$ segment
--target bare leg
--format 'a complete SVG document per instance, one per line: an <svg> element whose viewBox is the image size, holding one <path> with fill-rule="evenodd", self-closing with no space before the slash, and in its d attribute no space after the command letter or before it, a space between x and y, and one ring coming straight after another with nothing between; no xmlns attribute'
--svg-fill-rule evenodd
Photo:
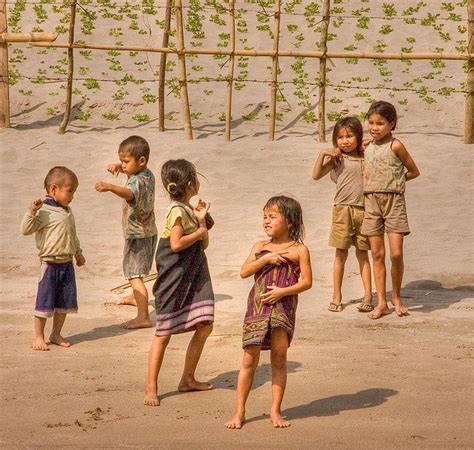
<svg viewBox="0 0 474 450"><path fill-rule="evenodd" d="M403 245L404 235L399 233L388 233L389 243L390 247L391 265L392 287L392 302L395 307L395 310L398 316L402 316L408 313L408 308L402 303L401 296L401 288L404 270L403 251Z"/></svg>
<svg viewBox="0 0 474 450"><path fill-rule="evenodd" d="M345 264L348 256L348 249L336 249L334 262L333 267L333 289L332 302L329 306L328 310L335 312L339 312L343 310L342 303L342 285L344 273Z"/></svg>
<svg viewBox="0 0 474 450"><path fill-rule="evenodd" d="M160 401L158 397L158 385L157 381L159 372L162 364L165 351L171 336L155 336L152 342L149 353L148 362L148 366L147 385L145 391L144 404L148 406L160 406Z"/></svg>
<svg viewBox="0 0 474 450"><path fill-rule="evenodd" d="M148 309L148 292L142 278L134 278L130 280L133 291L133 295L136 301L137 307L137 317L129 321L125 322L120 325L123 328L128 329L147 328L151 327Z"/></svg>
<svg viewBox="0 0 474 450"><path fill-rule="evenodd" d="M60 313L55 312L53 318L53 325L52 332L50 336L50 342L56 345L67 348L71 346L71 343L63 338L61 334L61 331L66 318L66 314Z"/></svg>
<svg viewBox="0 0 474 450"><path fill-rule="evenodd" d="M272 424L276 428L285 428L290 426L290 423L281 416L281 406L286 386L287 378L287 352L289 344L289 340L287 332L281 328L277 328L272 332L271 343L271 354L272 376L272 403L270 415Z"/></svg>
<svg viewBox="0 0 474 450"><path fill-rule="evenodd" d="M209 325L198 324L195 332L188 346L186 354L185 363L181 380L178 386L178 391L183 392L209 390L213 388L212 384L203 382L196 381L195 376L195 371L203 350L204 345L209 335L211 334L213 326Z"/></svg>
<svg viewBox="0 0 474 450"><path fill-rule="evenodd" d="M35 316L34 318L35 336L32 346L33 350L48 351L49 348L45 341L44 336L44 331L46 322L46 318L39 317Z"/></svg>
<svg viewBox="0 0 474 450"><path fill-rule="evenodd" d="M376 236L369 236L370 247L373 259L375 284L377 292L377 305L373 311L369 314L369 318L373 319L377 319L390 313L386 299L386 278L385 255L384 235L378 235Z"/></svg>
<svg viewBox="0 0 474 450"><path fill-rule="evenodd" d="M368 312L373 309L372 304L372 294L371 275L371 271L370 264L368 256L368 251L356 249L356 255L359 265L360 272L363 285L364 289L364 298L362 303L358 307L359 311Z"/></svg>
<svg viewBox="0 0 474 450"><path fill-rule="evenodd" d="M245 421L245 406L253 381L254 376L259 360L261 350L261 346L249 346L244 349L244 353L241 367L239 373L237 383L237 397L235 411L233 417L225 423L225 427L231 429L240 429Z"/></svg>

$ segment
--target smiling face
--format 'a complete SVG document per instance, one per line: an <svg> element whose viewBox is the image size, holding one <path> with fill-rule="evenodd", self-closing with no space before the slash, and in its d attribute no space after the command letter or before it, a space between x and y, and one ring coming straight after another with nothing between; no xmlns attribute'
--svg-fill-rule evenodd
<svg viewBox="0 0 474 450"><path fill-rule="evenodd" d="M78 185L72 180L66 180L62 185L52 184L50 187L49 195L62 207L67 207L72 201L74 197L74 194L77 189Z"/></svg>
<svg viewBox="0 0 474 450"><path fill-rule="evenodd" d="M351 153L357 150L358 146L358 142L357 137L353 130L349 128L341 128L338 132L336 138L336 142L337 146L342 152L347 153Z"/></svg>
<svg viewBox="0 0 474 450"><path fill-rule="evenodd" d="M284 216L279 210L277 206L271 206L268 208L263 210L263 227L268 237L275 238L279 238L287 234L288 234L288 226Z"/></svg>
<svg viewBox="0 0 474 450"><path fill-rule="evenodd" d="M135 174L143 170L146 165L146 161L145 157L141 157L137 159L132 155L128 152L119 152L119 157L121 164L122 170L126 175L130 176Z"/></svg>
<svg viewBox="0 0 474 450"><path fill-rule="evenodd" d="M395 124L393 122L389 122L386 118L376 113L372 113L368 118L368 128L369 134L373 137L375 141L383 141L386 137L390 135L393 128Z"/></svg>

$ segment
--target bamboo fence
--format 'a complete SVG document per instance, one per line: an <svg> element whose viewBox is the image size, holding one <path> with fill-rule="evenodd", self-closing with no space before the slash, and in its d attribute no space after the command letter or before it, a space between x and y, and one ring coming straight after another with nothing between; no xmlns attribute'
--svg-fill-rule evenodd
<svg viewBox="0 0 474 450"><path fill-rule="evenodd" d="M232 96L234 76L234 60L235 56L258 57L268 57L272 59L272 78L270 84L270 112L269 139L274 140L276 116L276 99L278 88L278 62L280 57L303 58L315 58L320 60L320 73L318 111L318 130L319 140L325 142L325 119L326 60L331 59L345 59L349 58L379 60L453 60L468 61L467 91L466 95L464 139L466 143L474 143L474 63L473 28L474 0L468 0L468 53L429 52L421 53L387 52L359 52L355 51L333 52L327 50L328 27L329 23L330 0L323 0L322 30L319 51L281 50L279 45L280 37L280 0L275 0L273 50L244 50L235 48L235 0L229 0L228 12L230 16L230 48L197 48L187 49L184 40L182 0L174 0L177 41L175 48L167 47L171 16L171 0L166 1L165 31L161 47L84 44L74 43L74 21L76 0L71 5L71 19L67 44L45 43L31 43L36 47L68 49L68 58L69 66L64 119L60 129L61 133L65 132L71 109L72 83L74 78L73 49L85 49L106 51L110 50L161 53L159 88L159 129L164 132L164 92L166 56L169 53L176 54L178 61L178 73L184 130L186 139L193 139L186 73L186 55L229 55L229 63L227 79L226 114L226 129L225 136L227 140L231 140L232 106ZM9 127L8 94L7 40L2 37L0 41L1 62L0 69L0 127ZM0 0L0 30L6 30L6 0Z"/></svg>

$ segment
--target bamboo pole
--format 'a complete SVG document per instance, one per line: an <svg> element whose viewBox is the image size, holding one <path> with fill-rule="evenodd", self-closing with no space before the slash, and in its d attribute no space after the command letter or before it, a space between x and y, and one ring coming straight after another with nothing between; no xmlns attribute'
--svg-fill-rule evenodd
<svg viewBox="0 0 474 450"><path fill-rule="evenodd" d="M187 139L192 140L193 138L188 95L186 73L186 62L184 48L184 34L183 25L182 0L175 0L176 17L177 39L178 68L179 81L182 104L182 110L185 134Z"/></svg>
<svg viewBox="0 0 474 450"><path fill-rule="evenodd" d="M48 33L44 32L38 33L9 33L5 32L0 34L0 42L24 43L27 42L52 42L56 40L58 36L58 33Z"/></svg>
<svg viewBox="0 0 474 450"><path fill-rule="evenodd" d="M76 5L77 1L73 0L70 7L70 15L69 34L68 39L69 45L67 53L68 61L67 90L66 88L66 103L63 118L58 130L59 134L64 134L70 118L71 110L72 96L72 92L74 72L74 56L73 52L74 50L73 46L74 42L75 27L76 11Z"/></svg>
<svg viewBox="0 0 474 450"><path fill-rule="evenodd" d="M235 48L235 0L229 0L230 18L230 26L229 24L231 50L232 52L230 56L227 77L227 83L226 116L225 139L229 142L231 139L232 108L233 81L235 64L235 54L234 56Z"/></svg>
<svg viewBox="0 0 474 450"><path fill-rule="evenodd" d="M10 112L9 95L8 72L8 45L6 41L2 40L0 42L0 128L10 128ZM0 0L0 32L7 32L7 17L6 0Z"/></svg>
<svg viewBox="0 0 474 450"><path fill-rule="evenodd" d="M467 144L474 144L474 62L472 59L468 61L467 84L467 93L465 107L464 136L464 142ZM474 56L474 0L468 0L467 9L468 7L468 53L472 56Z"/></svg>
<svg viewBox="0 0 474 450"><path fill-rule="evenodd" d="M276 107L276 101L278 85L278 54L279 50L280 28L280 0L276 0L275 5L275 17L274 28L273 45L273 49L275 53L272 59L272 74L271 95L270 118L269 138L272 142L275 138Z"/></svg>
<svg viewBox="0 0 474 450"><path fill-rule="evenodd" d="M328 52L314 51L278 50L278 57L299 57L314 58L318 59L324 57L330 59L339 59L352 58L382 60L466 60L464 61L474 60L474 54L470 55L467 53L441 53L435 52L427 53L405 53L401 52L391 53L369 52ZM206 55L228 55L256 57L272 57L276 54L274 50L262 51L236 49L233 53L231 50L218 48L212 49L183 49L180 51L176 48L151 47L108 45L102 45L84 44L76 43L71 46L67 44L32 43L31 46L35 47L50 48L70 48L101 50L136 51L141 51L153 53L181 53L187 55L199 54Z"/></svg>
<svg viewBox="0 0 474 450"><path fill-rule="evenodd" d="M159 82L158 96L159 108L159 131L164 133L165 129L165 83L166 71L167 53L162 51L160 59ZM168 47L169 41L170 30L171 16L171 0L167 0L166 5L164 31L162 42L162 47Z"/></svg>
<svg viewBox="0 0 474 450"><path fill-rule="evenodd" d="M326 72L327 58L322 56L319 61L319 88L318 111L319 142L326 142L325 129L325 120L326 82ZM327 52L327 43L329 23L330 5L330 0L323 0L323 13L321 29L320 44L320 49L325 55Z"/></svg>

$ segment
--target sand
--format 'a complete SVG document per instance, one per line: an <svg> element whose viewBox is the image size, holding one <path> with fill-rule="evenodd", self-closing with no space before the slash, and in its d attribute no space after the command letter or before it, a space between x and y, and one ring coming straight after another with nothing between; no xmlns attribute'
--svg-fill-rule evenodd
<svg viewBox="0 0 474 450"><path fill-rule="evenodd" d="M298 123L296 108L277 128L276 140L269 143L264 113L255 121L239 120L241 113L268 108L269 88L246 89L238 93L232 143L224 141L224 126L214 115L224 108L224 95L207 103L191 93L195 109L205 112L200 120L194 121L194 141L185 140L179 116L166 133L157 133L156 113L148 123L136 123L124 118L113 124L99 114L117 107L104 92L94 92L95 114L89 122L73 120L64 136L56 133L61 114L47 118L42 94L58 88L48 84L28 99L12 94L12 128L0 132L1 168L1 339L1 446L7 448L317 448L474 448L472 415L474 343L472 337L474 304L473 245L473 147L463 144L463 94L428 104L412 93L396 93L397 99L408 96L408 106L397 106L401 116L397 134L416 161L422 176L408 184L406 193L411 234L406 239L402 294L410 315L399 319L394 313L375 322L356 310L355 303L363 294L354 253L350 252L343 289L345 310L337 315L326 310L331 295L333 250L328 245L334 184L327 177L317 183L311 179L311 169L319 151L329 145L317 142L316 125ZM207 253L217 301L214 331L205 348L196 376L215 385L213 392L180 394L177 390L189 334L172 337L160 376L161 407L142 406L148 352L154 329L124 330L117 325L135 315L133 307L116 305L121 296L109 290L123 283L122 268L121 202L110 193L96 193L95 181L121 182L105 171L106 164L117 161L117 144L133 133L149 140L152 150L149 168L158 176L162 162L179 156L193 161L203 176L200 195L211 202L211 212L216 222ZM239 269L254 242L265 237L261 225L262 206L270 196L281 193L294 196L302 203L314 278L313 288L300 296L295 337L289 352L289 376L282 412L293 424L288 430L274 430L269 421L271 372L268 352L263 354L249 399L246 424L241 431L226 430L223 425L233 412L236 379L241 359L241 325L251 280L239 280ZM22 236L18 228L31 200L43 195L42 180L52 165L66 165L75 171L81 181L72 206L87 265L76 269L80 311L67 319L63 334L74 344L68 350L53 345L48 353L30 350L33 333L32 316L39 264L33 237ZM345 99L338 109L353 113L367 108L364 98L337 93ZM155 208L160 227L168 201L159 183ZM457 63L448 64L445 73L461 84L464 77ZM353 75L366 71L376 80L376 67L360 62ZM425 29L412 29L419 43L424 42ZM394 101L387 91L379 91L376 98ZM107 64L102 56L94 60L98 71ZM427 81L428 88L439 89L439 80ZM137 109L154 107L138 104Z"/></svg>

